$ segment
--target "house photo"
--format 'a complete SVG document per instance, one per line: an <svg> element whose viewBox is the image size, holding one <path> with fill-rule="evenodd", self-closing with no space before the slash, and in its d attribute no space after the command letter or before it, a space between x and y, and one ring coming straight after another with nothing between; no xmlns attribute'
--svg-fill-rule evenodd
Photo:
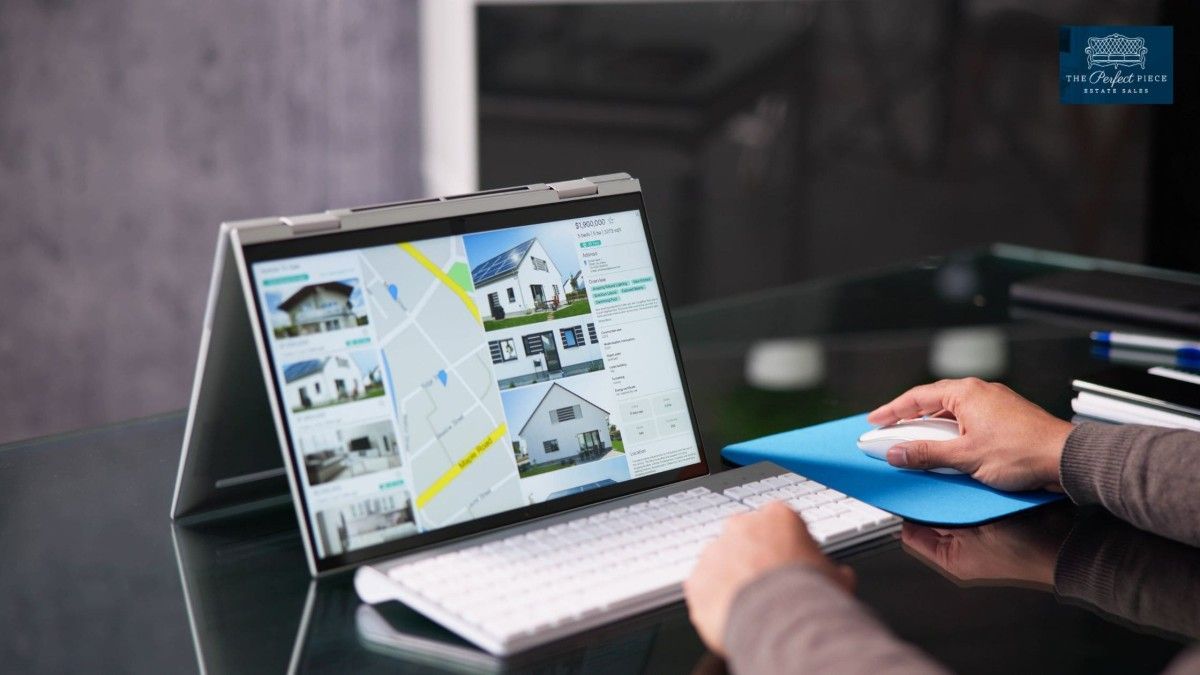
<svg viewBox="0 0 1200 675"><path fill-rule="evenodd" d="M326 555L335 555L348 551L397 539L417 532L411 502L407 494L401 490L391 493L354 502L343 506L318 511L315 516L317 537L321 547Z"/></svg>
<svg viewBox="0 0 1200 675"><path fill-rule="evenodd" d="M295 413L384 395L384 391L377 359L373 352L359 352L353 354L337 355L294 362L283 365L284 387L284 397L289 409Z"/></svg>
<svg viewBox="0 0 1200 675"><path fill-rule="evenodd" d="M401 456L394 429L389 419L370 423L310 433L299 438L297 442L302 455L309 484L314 485L371 474L401 467Z"/></svg>
<svg viewBox="0 0 1200 675"><path fill-rule="evenodd" d="M282 339L358 327L369 323L359 291L357 278L305 285L289 293L269 292L265 294L272 315L273 333L277 339Z"/></svg>
<svg viewBox="0 0 1200 675"><path fill-rule="evenodd" d="M608 402L604 407L585 396L608 384L603 378L594 379L578 391L557 382L541 388L531 388L516 392L502 394L511 428L517 430L513 439L513 449L521 476L526 477L611 457L619 457L622 450L614 447L613 432L616 428Z"/></svg>
<svg viewBox="0 0 1200 675"><path fill-rule="evenodd" d="M603 355L597 329L591 314L524 325L487 334L492 367L501 390L599 371L604 369Z"/></svg>
<svg viewBox="0 0 1200 675"><path fill-rule="evenodd" d="M473 298L484 321L485 330L489 331L590 313L590 306L585 293L579 293L581 281L578 261L569 230L540 226L532 226L476 234L463 237L472 266Z"/></svg>

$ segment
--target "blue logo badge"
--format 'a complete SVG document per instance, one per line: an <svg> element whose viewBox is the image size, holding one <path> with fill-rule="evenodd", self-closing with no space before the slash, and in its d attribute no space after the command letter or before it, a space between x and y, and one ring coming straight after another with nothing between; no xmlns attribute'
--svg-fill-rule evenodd
<svg viewBox="0 0 1200 675"><path fill-rule="evenodd" d="M1169 26L1065 26L1060 28L1059 41L1060 86L1061 102L1068 104L1173 104L1173 28Z"/></svg>

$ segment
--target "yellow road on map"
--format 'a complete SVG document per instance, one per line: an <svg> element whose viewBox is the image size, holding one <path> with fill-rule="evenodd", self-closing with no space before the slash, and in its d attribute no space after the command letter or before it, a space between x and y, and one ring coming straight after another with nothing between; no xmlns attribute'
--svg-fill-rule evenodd
<svg viewBox="0 0 1200 675"><path fill-rule="evenodd" d="M452 466L421 494L417 498L417 507L422 507L441 491L454 479L506 433L507 427L506 423L502 423L466 455Z"/></svg>
<svg viewBox="0 0 1200 675"><path fill-rule="evenodd" d="M478 323L482 324L482 320L475 302L463 288L410 243L402 243L398 246L410 255L460 298Z"/></svg>

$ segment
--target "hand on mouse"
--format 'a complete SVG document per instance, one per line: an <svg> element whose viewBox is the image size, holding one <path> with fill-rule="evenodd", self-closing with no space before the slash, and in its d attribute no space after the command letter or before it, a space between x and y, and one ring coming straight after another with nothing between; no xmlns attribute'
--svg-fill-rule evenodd
<svg viewBox="0 0 1200 675"><path fill-rule="evenodd" d="M887 461L894 466L915 469L951 467L969 474L989 486L1004 490L1061 489L1059 466L1064 445L1073 427L1070 423L1056 418L1001 384L985 382L976 378L945 380L911 389L894 400L870 413L867 420L873 424L884 425L925 415L949 414L958 421L962 435L957 439L945 441L909 441L888 450Z"/></svg>
<svg viewBox="0 0 1200 675"><path fill-rule="evenodd" d="M732 517L726 521L722 534L705 548L690 576L684 583L684 591L691 620L704 643L715 653L724 655L725 626L734 599L747 584L773 569L796 563L808 564L848 591L853 590L854 576L850 567L836 565L822 553L818 544L811 538L802 520L783 503L770 503L754 512Z"/></svg>

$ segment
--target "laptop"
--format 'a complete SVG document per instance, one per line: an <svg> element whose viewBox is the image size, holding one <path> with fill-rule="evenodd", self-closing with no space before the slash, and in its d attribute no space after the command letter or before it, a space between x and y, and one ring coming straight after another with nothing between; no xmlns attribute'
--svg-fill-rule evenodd
<svg viewBox="0 0 1200 675"><path fill-rule="evenodd" d="M316 576L354 569L357 594L369 604L398 600L494 655L510 654L678 600L694 559L727 518L777 499L791 504L827 550L851 546L897 529L896 517L766 462L715 474L703 452L638 182L626 173L399 203L223 224L173 508L176 519L208 518L290 498L294 506L310 572Z"/></svg>

